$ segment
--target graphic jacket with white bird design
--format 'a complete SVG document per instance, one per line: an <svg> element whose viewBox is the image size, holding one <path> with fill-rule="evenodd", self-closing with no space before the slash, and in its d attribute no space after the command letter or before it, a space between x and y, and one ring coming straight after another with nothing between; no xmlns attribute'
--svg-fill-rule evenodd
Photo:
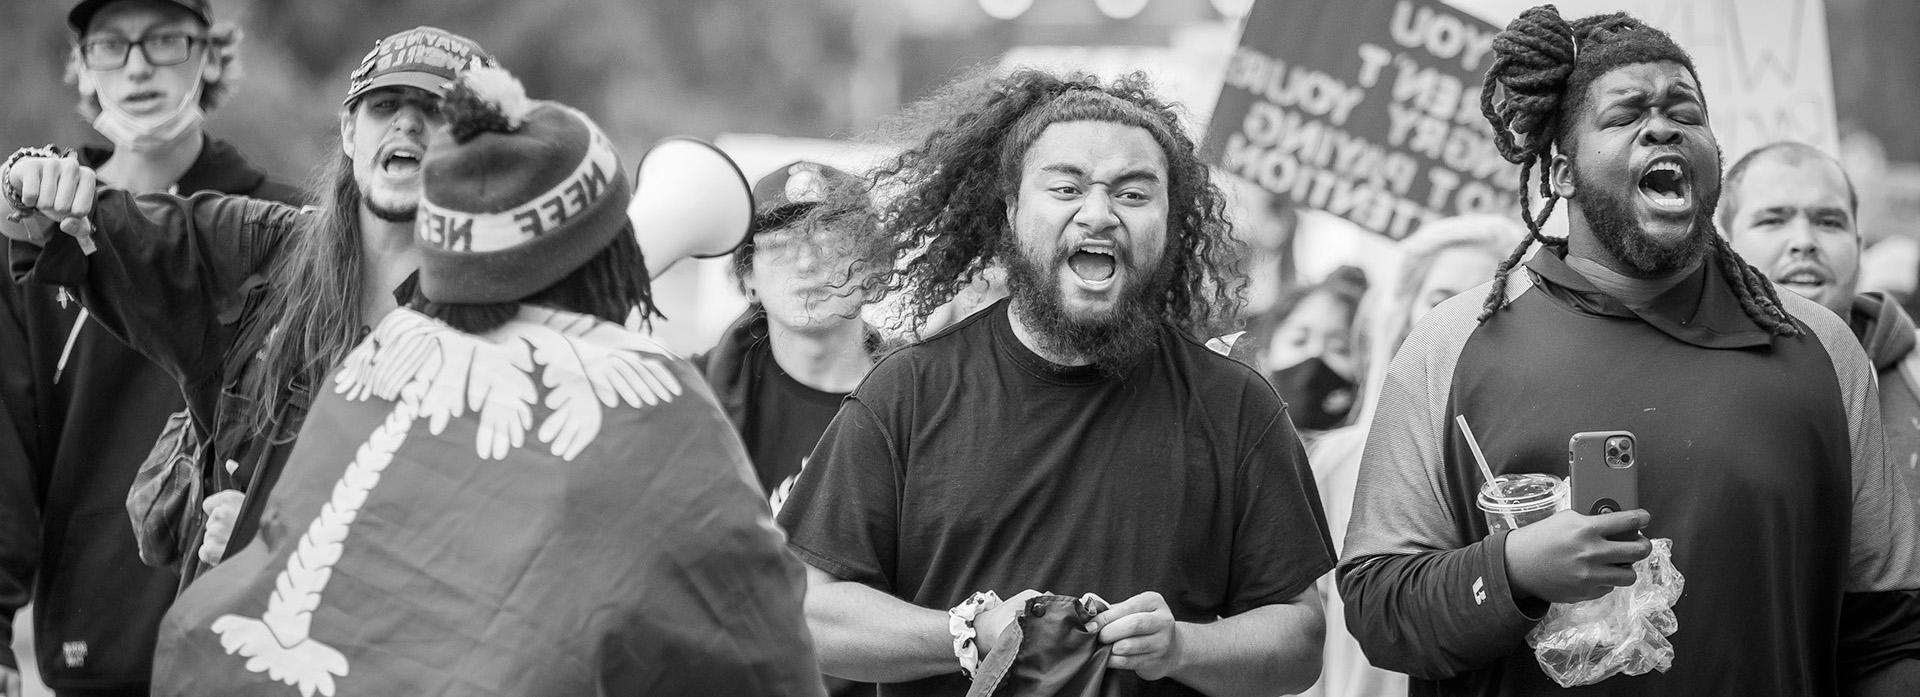
<svg viewBox="0 0 1920 697"><path fill-rule="evenodd" d="M740 442L696 371L646 338L583 315L527 306L514 321L483 335L464 334L408 309L391 313L321 386L254 541L189 587L163 623L156 659L155 694L345 695L368 694L575 695L584 694L727 695L820 694L821 687L802 614L803 574L774 528Z"/></svg>

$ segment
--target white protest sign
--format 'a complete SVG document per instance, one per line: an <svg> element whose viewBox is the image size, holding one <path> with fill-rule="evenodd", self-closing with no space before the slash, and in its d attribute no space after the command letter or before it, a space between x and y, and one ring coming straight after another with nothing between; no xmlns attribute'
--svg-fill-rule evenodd
<svg viewBox="0 0 1920 697"><path fill-rule="evenodd" d="M1594 14L1622 11L1670 34L1693 57L1705 91L1712 127L1729 165L1751 149L1783 139L1803 142L1837 154L1838 137L1824 0L1554 0L1562 16L1570 20ZM1449 4L1502 27L1523 11L1546 0L1445 0Z"/></svg>

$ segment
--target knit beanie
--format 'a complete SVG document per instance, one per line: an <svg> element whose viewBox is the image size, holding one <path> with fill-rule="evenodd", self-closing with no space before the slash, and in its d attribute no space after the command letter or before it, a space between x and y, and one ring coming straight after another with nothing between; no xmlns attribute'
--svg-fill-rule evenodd
<svg viewBox="0 0 1920 697"><path fill-rule="evenodd" d="M582 112L556 102L528 100L518 81L502 69L479 66L463 72L442 106L448 124L433 135L423 164L423 194L415 227L423 255L419 281L423 297L435 303L487 304L511 302L526 298L558 282L608 246L628 226L627 207L632 194L618 155L607 136Z"/></svg>

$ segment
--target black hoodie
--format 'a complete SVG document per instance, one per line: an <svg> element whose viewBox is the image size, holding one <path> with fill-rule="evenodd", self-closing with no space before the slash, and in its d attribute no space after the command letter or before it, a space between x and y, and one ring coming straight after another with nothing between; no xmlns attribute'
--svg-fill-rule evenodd
<svg viewBox="0 0 1920 697"><path fill-rule="evenodd" d="M176 574L141 564L123 504L134 475L169 414L184 407L179 385L166 373L89 320L81 324L82 309L57 287L17 283L8 275L0 289L0 445L0 557L0 645L11 644L14 612L32 596L38 664L46 684L58 690L138 688L148 683L155 632L178 587ZM179 194L214 191L298 204L300 190L269 178L228 143L207 138L198 157L175 186ZM78 152L81 163L97 167L113 154L109 149L88 147ZM0 665L15 667L12 651L0 651Z"/></svg>

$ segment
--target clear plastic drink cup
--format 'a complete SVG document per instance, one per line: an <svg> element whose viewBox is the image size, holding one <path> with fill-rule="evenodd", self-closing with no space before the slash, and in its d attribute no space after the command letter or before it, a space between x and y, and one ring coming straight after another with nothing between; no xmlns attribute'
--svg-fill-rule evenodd
<svg viewBox="0 0 1920 697"><path fill-rule="evenodd" d="M1503 474L1484 483L1477 498L1478 507L1485 513L1490 532L1511 531L1545 518L1570 507L1570 495L1567 483L1559 477L1547 474Z"/></svg>

